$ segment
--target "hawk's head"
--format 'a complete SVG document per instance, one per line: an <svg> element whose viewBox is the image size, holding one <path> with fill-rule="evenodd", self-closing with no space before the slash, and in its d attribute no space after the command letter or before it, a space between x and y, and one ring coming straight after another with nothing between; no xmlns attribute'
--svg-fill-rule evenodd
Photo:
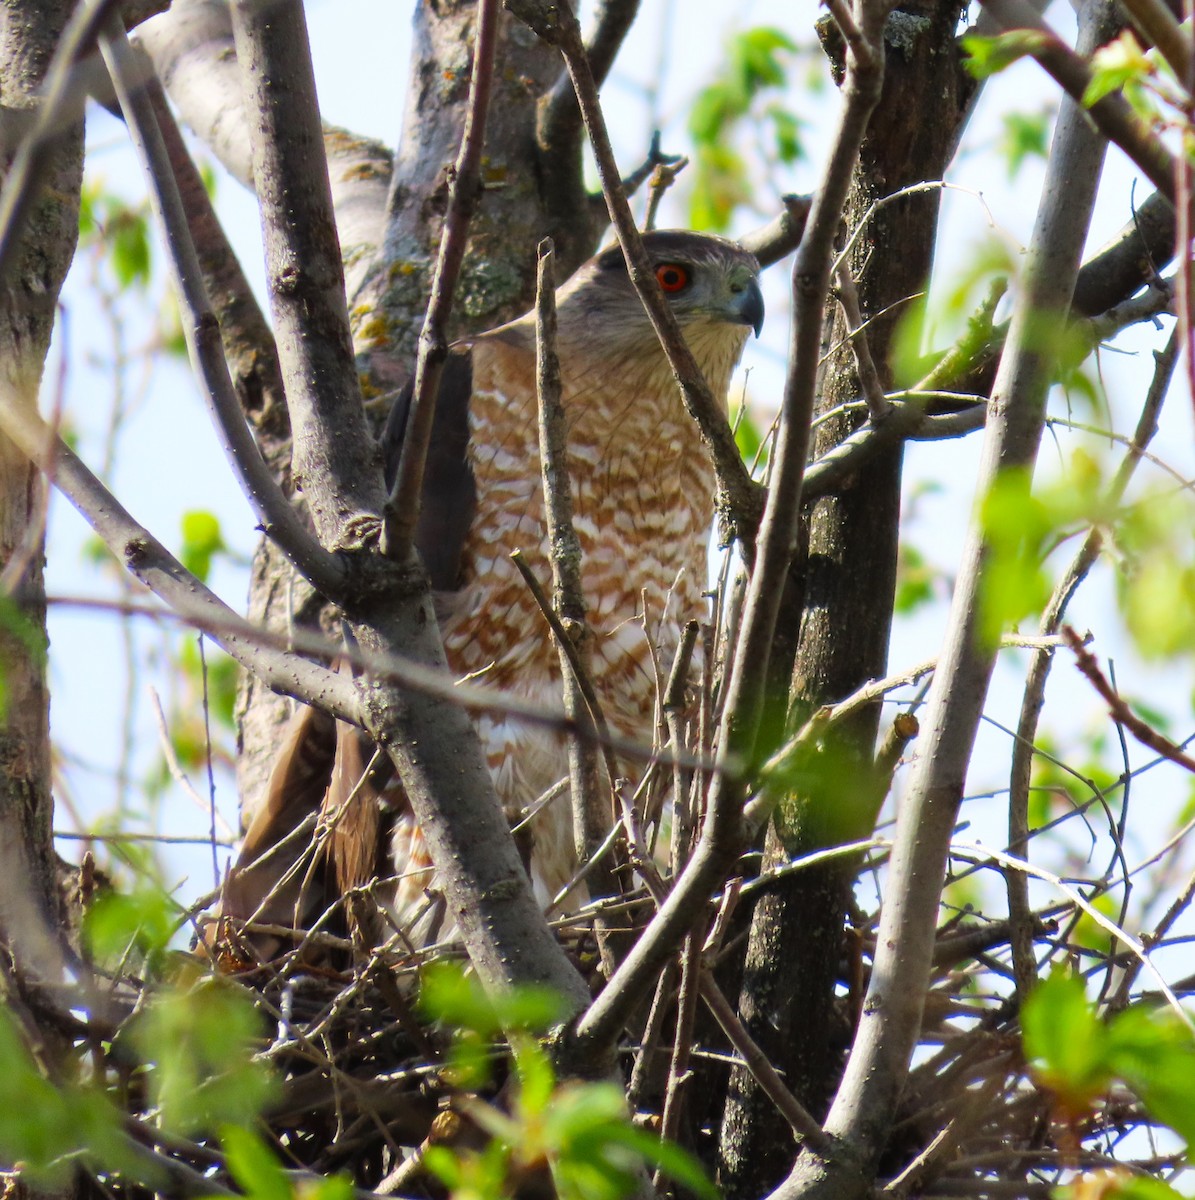
<svg viewBox="0 0 1195 1200"><path fill-rule="evenodd" d="M727 239L687 231L667 230L646 233L642 239L661 287L683 329L704 325L728 327L740 342L748 327L760 333L764 316L764 304L758 281L759 265L753 255ZM629 276L621 249L616 245L605 249L581 267L559 294L558 301L561 323L585 324L607 336L630 338L651 333L650 324Z"/></svg>

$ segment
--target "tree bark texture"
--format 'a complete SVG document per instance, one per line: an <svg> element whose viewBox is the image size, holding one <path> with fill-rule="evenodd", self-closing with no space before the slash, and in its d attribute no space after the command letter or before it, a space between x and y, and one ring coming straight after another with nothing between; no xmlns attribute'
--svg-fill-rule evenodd
<svg viewBox="0 0 1195 1200"><path fill-rule="evenodd" d="M0 836L3 840L6 885L54 922L59 909L54 864L48 694L45 665L47 644L44 581L44 480L25 454L0 436L0 565L9 576L17 604L5 610L0 622L0 677L4 681L0 709ZM82 166L82 124L75 120L38 150L51 159L46 185L36 199L10 277L0 282L0 403L35 410L54 323L57 300L77 243ZM7 136L0 151L4 173L9 170L16 147L38 104L38 89L73 5L69 0L8 0L0 14L0 113ZM7 939L21 934L9 895L0 895Z"/></svg>
<svg viewBox="0 0 1195 1200"><path fill-rule="evenodd" d="M778 637L797 642L791 701L798 722L820 705L838 701L885 672L893 607L899 534L901 454L899 449L878 456L835 492L817 500L806 514L802 608L787 608ZM847 1015L834 997L844 945L843 923L858 862L837 860L789 876L762 897L754 909L740 1000L740 1016L799 1099L817 1116L824 1116L850 1032ZM954 46L959 5L949 2L904 5L891 16L886 31L886 72L883 98L873 114L846 212L847 226L854 231L874 202L910 184L940 178L954 149L969 87ZM881 795L868 785L879 716L878 704L835 730L802 770L802 790L782 803L766 835L764 867L871 834ZM895 200L871 216L849 259L866 317L892 308L867 326L868 341L886 387L892 385L885 364L904 301L920 292L930 271L937 223L939 192ZM796 1149L787 1124L746 1070L733 1071L721 1134L720 1177L729 1197L767 1194L790 1168ZM826 366L818 410L823 413L858 397L860 386L841 311L836 304L828 344L838 346ZM860 426L861 418L846 414L819 426L813 456L822 455Z"/></svg>

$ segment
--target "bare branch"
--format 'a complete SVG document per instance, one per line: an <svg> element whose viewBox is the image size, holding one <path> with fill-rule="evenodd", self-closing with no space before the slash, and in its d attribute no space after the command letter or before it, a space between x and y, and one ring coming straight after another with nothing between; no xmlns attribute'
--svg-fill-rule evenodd
<svg viewBox="0 0 1195 1200"><path fill-rule="evenodd" d="M419 345L410 411L398 469L385 510L382 550L388 556L402 563L410 555L419 514L424 472L440 378L448 349L446 333L456 282L463 262L469 223L481 193L480 169L493 74L497 21L497 0L478 0L472 71L466 120L450 186L438 257Z"/></svg>
<svg viewBox="0 0 1195 1200"><path fill-rule="evenodd" d="M784 207L780 215L764 226L740 239L740 244L754 254L764 269L785 257L799 246L812 203L812 196L786 195L782 198Z"/></svg>
<svg viewBox="0 0 1195 1200"><path fill-rule="evenodd" d="M608 75L639 10L641 0L601 0L594 18L594 26L586 45L586 53L595 82L599 88ZM582 124L574 90L566 71L556 82L548 98L540 127L542 140L551 152L559 153L565 146L576 141L581 131Z"/></svg>
<svg viewBox="0 0 1195 1200"><path fill-rule="evenodd" d="M277 0L266 9L252 0L233 0L234 31L244 78L258 197L261 201L272 306L295 438L296 470L324 545L351 547L363 578L347 609L353 634L365 654L390 654L400 647L412 658L442 671L446 666L425 574L411 559L397 564L374 552L382 532L385 497L374 444L366 429L351 345L305 19L300 0ZM417 697L404 688L374 680L363 689L364 726L394 761L467 949L485 987L499 990L532 981L554 987L576 1012L588 1001L588 989L549 930L535 899L495 791L477 733L460 707L446 698Z"/></svg>
<svg viewBox="0 0 1195 1200"><path fill-rule="evenodd" d="M645 231L650 231L656 228L656 224L659 206L668 189L674 184L678 176L689 165L689 158L682 156L671 163L658 163L652 171L649 181L648 202L643 225Z"/></svg>
<svg viewBox="0 0 1195 1200"><path fill-rule="evenodd" d="M888 416L890 409L868 342L857 289L848 264L844 259L840 259L835 274L837 297L842 308L849 335L848 339L855 361L860 384L872 422L878 423Z"/></svg>
<svg viewBox="0 0 1195 1200"><path fill-rule="evenodd" d="M1107 704L1114 720L1125 727L1142 744L1188 771L1195 773L1195 760L1189 756L1175 743L1166 737L1137 715L1104 676L1094 655L1084 647L1082 639L1067 625L1062 631L1076 658L1076 664Z"/></svg>
<svg viewBox="0 0 1195 1200"><path fill-rule="evenodd" d="M536 379L540 456L545 518L553 581L553 607L560 626L555 636L559 647L565 715L579 724L588 718L602 734L609 731L592 683L592 631L588 624L582 577L582 548L574 526L567 444L566 416L561 400L560 364L555 350L556 326L554 252L550 238L538 246L536 325ZM569 741L569 770L573 817L574 850L580 863L591 860L611 829L613 815L610 797L620 773L612 754L607 752L608 787L604 796L599 781L596 747L592 741L576 736ZM594 896L616 895L618 890L614 873L603 862L589 875L595 882Z"/></svg>
<svg viewBox="0 0 1195 1200"><path fill-rule="evenodd" d="M129 74L134 61L122 24L117 17L108 21L101 45L132 139L151 182L153 206L167 242L190 358L225 453L267 535L272 538L313 586L331 598L340 599L346 578L345 566L312 537L266 464L247 425L228 370L217 321L208 298L188 222L145 83Z"/></svg>
<svg viewBox="0 0 1195 1200"><path fill-rule="evenodd" d="M1024 861L1029 854L1029 798L1034 744L1054 652L1041 648L1033 655L1025 683L1010 768L1008 853ZM1176 327L1164 351L1157 358L1155 370L1130 447L1115 476L1107 497L1110 506L1118 503L1157 428L1157 420L1179 356L1180 338ZM1011 945L1017 988L1022 1001L1034 985L1037 977L1027 876L1022 872L1008 872L1006 881L1012 933ZM1038 633L1049 637L1058 634L1070 600L1096 561L1105 539L1100 527L1093 527L1059 580L1042 615Z"/></svg>
<svg viewBox="0 0 1195 1200"><path fill-rule="evenodd" d="M361 724L360 704L351 681L296 655L264 646L260 632L230 609L188 571L143 527L126 511L65 443L51 433L39 416L12 404L0 406L0 428L43 471L53 470L54 483L115 555L140 581L184 619L213 638L228 653L272 689L320 707L324 711L355 724Z"/></svg>

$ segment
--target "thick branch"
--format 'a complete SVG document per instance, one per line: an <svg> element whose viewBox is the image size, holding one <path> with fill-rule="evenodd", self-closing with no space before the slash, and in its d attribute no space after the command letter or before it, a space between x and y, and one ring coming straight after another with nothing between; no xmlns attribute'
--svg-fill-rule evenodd
<svg viewBox="0 0 1195 1200"><path fill-rule="evenodd" d="M364 654L387 656L399 650L422 665L447 670L425 574L414 564L394 565L375 552L385 500L374 444L366 432L351 345L302 4L297 0L277 0L266 9L252 0L236 0L233 14L238 53L244 73L258 195L261 200L271 298L296 447L296 470L324 545L356 545L363 579L346 607L355 639ZM475 731L464 712L448 698L421 697L379 680L363 684L364 726L392 757L436 867L451 912L483 984L498 991L533 981L553 987L577 1012L588 999L588 990L550 932L537 905L503 814Z"/></svg>
<svg viewBox="0 0 1195 1200"><path fill-rule="evenodd" d="M1122 94L1114 93L1104 97L1084 110L1108 139L1118 145L1172 204L1176 203L1175 160L1160 139L1132 110ZM1091 80L1091 72L1083 56L1073 51L1055 34L1026 0L983 0L984 9L1006 30L1025 29L1037 31L1042 36L1032 51L1034 58L1074 101L1080 102Z"/></svg>
<svg viewBox="0 0 1195 1200"><path fill-rule="evenodd" d="M847 1069L827 1121L826 1130L843 1141L860 1174L855 1179L829 1178L824 1167L804 1155L775 1196L784 1198L814 1194L866 1195L878 1154L883 1147L920 1027L932 959L941 886L964 779L994 659L995 645L985 644L978 622L989 551L982 529L973 525L955 590L942 658L932 686L919 750L900 815L870 984ZM1047 181L1029 253L1024 287L1017 301L989 418L978 491L983 495L1003 470L1031 465L1037 452L1054 362L1041 343L1040 323L1068 310L1103 158L1104 144L1074 103L1064 103L1057 125ZM1095 46L1110 17L1112 4L1091 3L1083 10L1083 46Z"/></svg>

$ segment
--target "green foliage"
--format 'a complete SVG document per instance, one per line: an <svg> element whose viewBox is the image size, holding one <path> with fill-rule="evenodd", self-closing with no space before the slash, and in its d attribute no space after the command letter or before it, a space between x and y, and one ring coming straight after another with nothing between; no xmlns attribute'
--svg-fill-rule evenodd
<svg viewBox="0 0 1195 1200"><path fill-rule="evenodd" d="M1036 54L1048 44L1049 35L1039 31L1022 29L1011 31L994 36L969 35L962 38L966 67L976 79L985 79L1004 70L1023 57Z"/></svg>
<svg viewBox="0 0 1195 1200"><path fill-rule="evenodd" d="M1112 41L1096 50L1091 59L1091 76L1081 100L1085 107L1090 107L1106 96L1117 91L1122 91L1131 104L1140 111L1144 107L1148 107L1143 86L1153 71L1153 66L1132 31L1126 29Z"/></svg>
<svg viewBox="0 0 1195 1200"><path fill-rule="evenodd" d="M1125 513L1114 530L1116 545L1123 557L1122 569L1116 574L1118 597L1138 649L1148 658L1167 659L1195 649L1195 555L1190 540L1191 502L1184 492L1148 496Z"/></svg>
<svg viewBox="0 0 1195 1200"><path fill-rule="evenodd" d="M732 405L730 416L737 447L744 461L750 468L761 469L767 465L769 448L765 441L764 432L752 417L747 405Z"/></svg>
<svg viewBox="0 0 1195 1200"><path fill-rule="evenodd" d="M179 554L181 563L202 581L208 582L213 558L219 553L227 549L218 518L212 512L201 510L192 510L182 514L182 542Z"/></svg>
<svg viewBox="0 0 1195 1200"><path fill-rule="evenodd" d="M147 965L147 973L156 973L160 968L166 951L177 930L176 907L165 892L156 888L142 886L128 893L108 892L98 895L86 911L83 929L85 941L95 961L110 966L126 960L131 952L136 952Z"/></svg>
<svg viewBox="0 0 1195 1200"><path fill-rule="evenodd" d="M8 1163L20 1162L34 1181L49 1186L65 1184L76 1160L84 1158L109 1170L118 1170L127 1165L128 1153L121 1137L121 1116L102 1093L82 1086L55 1087L38 1068L12 1017L0 1008L0 1136L0 1161Z"/></svg>
<svg viewBox="0 0 1195 1200"><path fill-rule="evenodd" d="M275 1090L274 1080L268 1068L251 1057L262 1035L261 1019L246 992L223 978L204 975L154 996L133 1025L133 1041L148 1067L148 1080L163 1128L186 1133L221 1125L249 1123L256 1118Z"/></svg>
<svg viewBox="0 0 1195 1200"><path fill-rule="evenodd" d="M725 231L735 208L751 199L754 189L745 159L732 147L740 126L748 120L771 132L770 152L780 164L793 164L802 154L801 121L778 102L761 104L762 97L786 87L788 61L798 48L788 36L776 28L761 27L741 32L728 40L722 73L699 92L690 110L689 130L695 145L693 192L690 204L690 223L693 227Z"/></svg>
<svg viewBox="0 0 1195 1200"><path fill-rule="evenodd" d="M917 548L906 542L901 542L898 553L897 578L894 611L901 615L909 615L935 600L935 585L941 578L941 572L934 568Z"/></svg>
<svg viewBox="0 0 1195 1200"><path fill-rule="evenodd" d="M80 243L82 248L97 247L106 251L112 272L120 289L145 289L150 281L152 263L148 225L149 214L147 204L132 205L115 193L105 191L102 182L88 181L82 189L80 212Z"/></svg>
<svg viewBox="0 0 1195 1200"><path fill-rule="evenodd" d="M203 696L203 671L206 663L208 701L213 719L222 728L232 730L235 726L234 714L238 668L235 661L209 641L205 642L204 655L200 656L196 638L187 638L181 645L178 664L187 680L194 695ZM201 762L206 752L203 736L202 714L195 710L192 724L195 731L195 744L180 746L186 762L192 764Z"/></svg>
<svg viewBox="0 0 1195 1200"><path fill-rule="evenodd" d="M1007 162L1009 178L1014 177L1028 158L1047 158L1049 135L1052 116L1044 112L1032 113L1010 112L1003 117L1003 129L1000 140L1000 149Z"/></svg>
<svg viewBox="0 0 1195 1200"><path fill-rule="evenodd" d="M518 1182L536 1169L549 1168L560 1200L617 1200L636 1191L638 1173L646 1163L655 1166L699 1196L713 1199L717 1195L698 1162L678 1147L664 1142L630 1122L622 1090L613 1083L557 1082L550 1058L538 1036L562 1020L567 1013L559 997L545 989L528 988L492 998L456 965L444 962L431 965L423 974L419 1005L424 1014L455 1028L449 1063L450 1078L458 1088L475 1090L489 1082L493 1040L504 1031L513 1050L517 1082L507 1112L474 1097L462 1097L458 1105L492 1139L481 1152L429 1146L423 1162L449 1190L453 1200L493 1200L514 1195Z"/></svg>
<svg viewBox="0 0 1195 1200"><path fill-rule="evenodd" d="M1195 1076L1195 1035L1173 1010L1136 1005L1103 1021L1088 1000L1082 980L1065 970L1055 970L1034 992L1024 1006L1022 1022L1025 1052L1037 1081L1052 1092L1059 1114L1070 1121L1082 1120L1117 1079L1129 1087L1156 1119L1169 1126L1190 1146L1195 1139L1195 1095L1189 1083Z"/></svg>
<svg viewBox="0 0 1195 1200"><path fill-rule="evenodd" d="M1103 524L1114 515L1107 509L1099 465L1081 450L1072 456L1063 477L1034 491L1029 473L1020 469L1003 470L981 503L981 523L990 548L981 600L981 635L989 645L997 644L1004 631L1025 617L1040 612L1051 594L1051 582L1043 562L1049 549L1066 534L1089 523Z"/></svg>
<svg viewBox="0 0 1195 1200"><path fill-rule="evenodd" d="M1001 473L982 502L981 521L992 550L985 571L981 609L981 635L988 646L997 645L1005 629L1029 615L1040 611L1050 595L1050 583L1041 561L1042 544L1053 526L1044 503L1032 494L1029 474L1021 470L1008 470Z"/></svg>
<svg viewBox="0 0 1195 1200"><path fill-rule="evenodd" d="M227 1167L247 1200L351 1200L354 1193L351 1180L339 1175L313 1180L304 1180L297 1187L285 1173L273 1152L256 1134L243 1126L227 1125L219 1132Z"/></svg>

